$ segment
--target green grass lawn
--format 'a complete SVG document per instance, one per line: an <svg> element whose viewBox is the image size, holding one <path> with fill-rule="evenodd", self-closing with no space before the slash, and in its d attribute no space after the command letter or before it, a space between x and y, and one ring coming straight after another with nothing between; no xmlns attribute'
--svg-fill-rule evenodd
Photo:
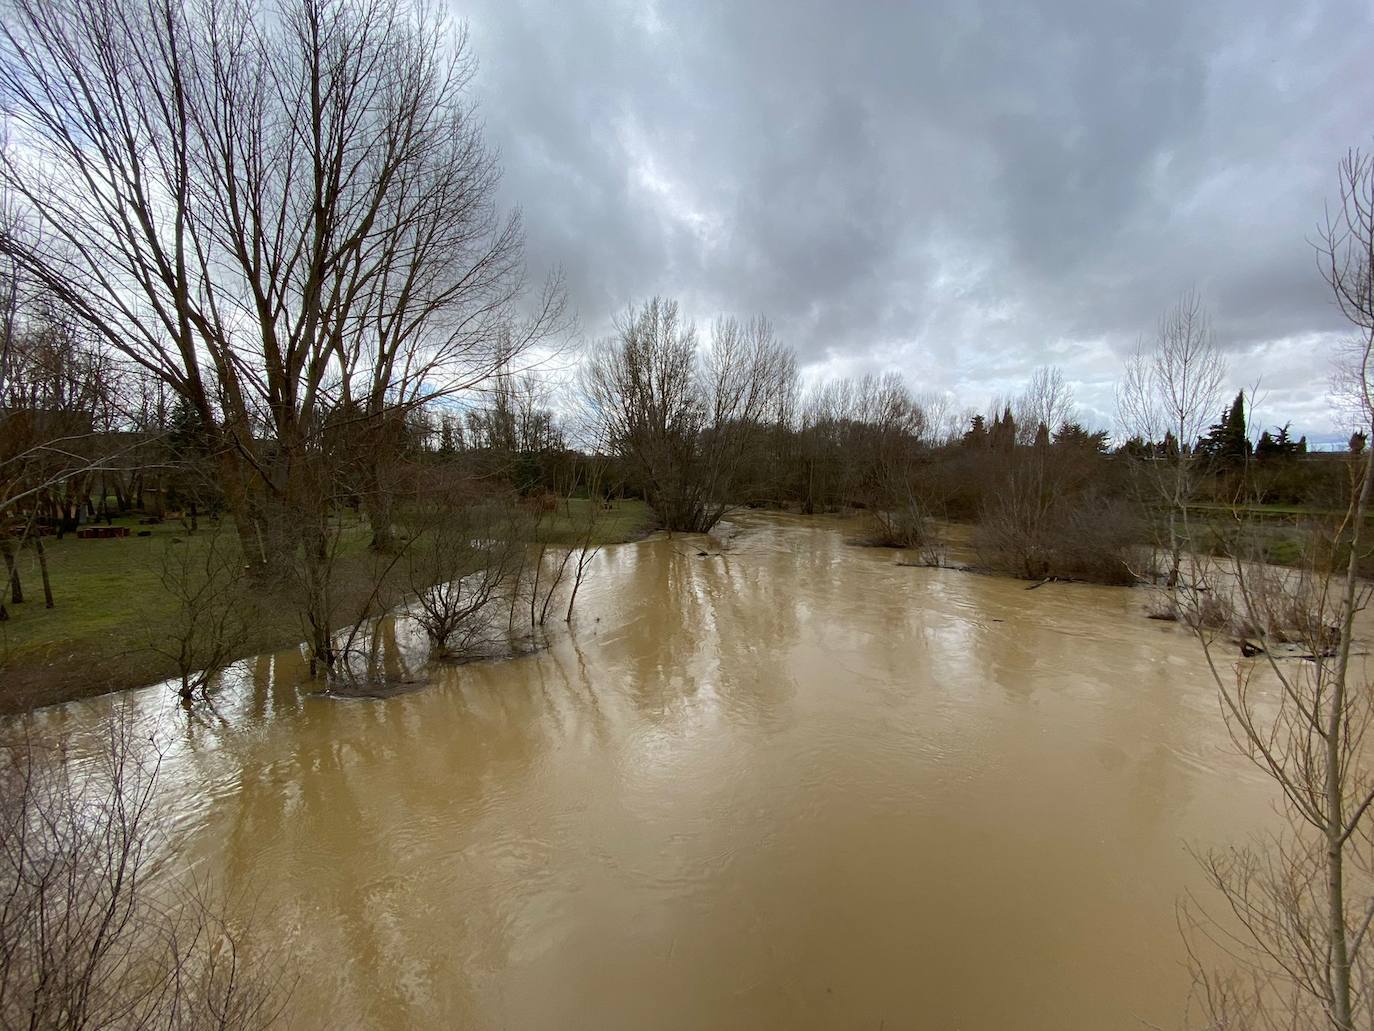
<svg viewBox="0 0 1374 1031"><path fill-rule="evenodd" d="M1342 511L1327 511L1308 506L1276 505L1238 506L1195 504L1188 507L1197 517L1193 527L1194 540L1199 548L1214 554L1235 554L1255 557L1276 565L1299 566L1314 560L1312 548L1324 539L1326 548L1334 547L1334 554L1318 553L1322 561L1333 563L1335 568L1344 568L1349 559L1351 534L1348 526L1333 543L1332 538L1346 513ZM1357 566L1360 576L1374 576L1374 552L1366 531Z"/></svg>
<svg viewBox="0 0 1374 1031"><path fill-rule="evenodd" d="M610 509L601 508L599 503L579 498L558 501L555 511L544 515L538 532L551 543L561 545L580 544L590 518L592 522L592 542L601 544L616 543L635 539L643 535L652 525L651 515L644 502L636 500L612 501Z"/></svg>
<svg viewBox="0 0 1374 1031"><path fill-rule="evenodd" d="M1308 505L1288 504L1257 504L1231 505L1219 503L1195 503L1188 505L1188 510L1210 515L1219 514L1237 514L1241 516L1278 517L1303 517L1327 519L1340 517L1346 514L1345 510L1327 509Z"/></svg>
<svg viewBox="0 0 1374 1031"><path fill-rule="evenodd" d="M136 519L116 519L113 525L129 527L131 535L146 530L151 536L101 540L80 540L73 536L44 538L55 608L45 609L37 555L31 546L23 549L18 556L25 601L18 605L8 604L9 619L0 625L0 657L7 663L53 648L75 648L86 642L111 636L128 637L141 625L168 616L172 602L163 590L160 575L167 548L202 548L214 533L233 532L227 525L217 532L210 520L202 520L200 532L191 536L181 524L166 522L152 526L140 526Z"/></svg>
<svg viewBox="0 0 1374 1031"><path fill-rule="evenodd" d="M151 633L175 617L177 607L160 580L170 549L205 549L217 538L220 545L236 547L232 524L203 518L195 534L175 520L145 527L134 516L113 521L130 529L129 538L82 541L73 536L44 538L55 606L45 608L37 555L30 545L17 556L25 602L7 605L9 619L0 623L0 712L18 710L65 699L154 681L171 674L147 648ZM618 501L608 510L589 510L590 501L575 498L542 517L541 534L556 545L578 542L589 515L595 514L594 541L602 544L633 540L651 526L651 514L641 501ZM303 637L299 620L290 606L278 604L252 643L254 651L281 648ZM340 554L344 563L367 561L368 528L356 520L346 521Z"/></svg>

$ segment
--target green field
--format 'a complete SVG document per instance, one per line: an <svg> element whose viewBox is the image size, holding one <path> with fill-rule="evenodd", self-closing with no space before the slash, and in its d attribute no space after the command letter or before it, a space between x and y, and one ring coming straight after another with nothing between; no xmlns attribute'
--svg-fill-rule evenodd
<svg viewBox="0 0 1374 1031"><path fill-rule="evenodd" d="M1343 510L1318 508L1310 505L1286 504L1256 504L1234 505L1218 503L1193 503L1188 506L1189 511L1210 515L1226 514L1246 518L1272 518L1292 522L1300 521L1305 518L1326 520L1339 519L1347 513ZM1374 521L1374 513L1369 518Z"/></svg>

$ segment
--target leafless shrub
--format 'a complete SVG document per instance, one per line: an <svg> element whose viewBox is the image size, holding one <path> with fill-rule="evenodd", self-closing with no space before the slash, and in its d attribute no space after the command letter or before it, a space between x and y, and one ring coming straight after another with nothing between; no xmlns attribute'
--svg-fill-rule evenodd
<svg viewBox="0 0 1374 1031"><path fill-rule="evenodd" d="M1308 569L1281 570L1258 564L1242 569L1237 579L1237 590L1242 597L1249 628L1253 634L1280 643L1304 644L1311 643L1316 650L1327 651L1334 645L1338 629L1329 624L1332 617L1328 600Z"/></svg>
<svg viewBox="0 0 1374 1031"><path fill-rule="evenodd" d="M66 756L19 734L0 746L0 1008L0 1028L242 1029L271 1027L282 1012L285 996L278 969L250 948L246 931L226 917L224 904L203 885L154 883L151 872L160 836L153 813L159 761L139 758L128 722L115 717L97 766L78 781Z"/></svg>
<svg viewBox="0 0 1374 1031"><path fill-rule="evenodd" d="M1184 622L1194 630L1235 631L1237 624L1237 609L1229 594L1208 591L1194 595L1195 600L1181 609Z"/></svg>
<svg viewBox="0 0 1374 1031"><path fill-rule="evenodd" d="M876 547L919 549L925 546L935 535L933 523L919 505L913 501L898 507L878 509L866 509L862 516L867 531L864 542Z"/></svg>
<svg viewBox="0 0 1374 1031"><path fill-rule="evenodd" d="M411 529L415 536L406 552L406 573L414 598L409 613L427 634L434 657L446 659L467 658L490 651L498 633L499 603L513 587L525 551L519 528L528 520L503 498L475 496L458 488L431 494L424 499L422 510L414 514Z"/></svg>
<svg viewBox="0 0 1374 1031"><path fill-rule="evenodd" d="M1156 605L1168 610L1192 629L1226 633L1264 648L1266 643L1304 646L1308 653L1327 653L1334 647L1340 629L1334 625L1330 580L1310 565L1282 569L1264 563L1260 546L1246 548L1232 541L1236 553L1217 558L1194 557L1185 567L1189 584L1158 592Z"/></svg>
<svg viewBox="0 0 1374 1031"><path fill-rule="evenodd" d="M587 483L587 504L581 518L574 521L576 560L573 567L573 576L565 617L566 624L571 622L578 594L601 547L596 537L603 510L600 499L606 463L598 456L598 449L593 448L593 460L589 463Z"/></svg>
<svg viewBox="0 0 1374 1031"><path fill-rule="evenodd" d="M562 546L553 539L556 535L551 524L551 516L556 513L556 501L552 507L539 507L534 514L531 536L533 540L529 565L530 576L521 583L528 606L528 635L532 638L540 636L553 610L554 602L571 568L575 575L579 565L572 563L578 548Z"/></svg>
<svg viewBox="0 0 1374 1031"><path fill-rule="evenodd" d="M244 651L252 626L252 601L242 556L236 541L227 541L215 533L190 543L167 543L161 558L160 582L176 606L168 619L148 627L150 650L173 664L178 680L177 694L185 701L190 701L197 691L207 694L211 681Z"/></svg>
<svg viewBox="0 0 1374 1031"><path fill-rule="evenodd" d="M938 568L945 565L947 558L947 548L945 539L938 531L931 529L916 549L922 565Z"/></svg>
<svg viewBox="0 0 1374 1031"><path fill-rule="evenodd" d="M973 540L981 562L995 570L1030 579L1062 578L1107 583L1131 583L1136 579L1127 558L1138 537L1135 516L1120 502L1099 498L1090 489L1076 488L1058 464L1063 459L1038 453L1009 467L1003 489L985 503Z"/></svg>
<svg viewBox="0 0 1374 1031"><path fill-rule="evenodd" d="M1180 609L1174 597L1168 593L1161 592L1152 594L1146 604L1146 616L1150 619L1168 622L1178 622L1181 617Z"/></svg>
<svg viewBox="0 0 1374 1031"><path fill-rule="evenodd" d="M1135 577L1128 560L1128 554L1139 537L1138 517L1129 506L1118 500L1103 499L1090 494L1061 499L1062 510L1052 529L1053 560L1057 575L1103 583L1133 583Z"/></svg>

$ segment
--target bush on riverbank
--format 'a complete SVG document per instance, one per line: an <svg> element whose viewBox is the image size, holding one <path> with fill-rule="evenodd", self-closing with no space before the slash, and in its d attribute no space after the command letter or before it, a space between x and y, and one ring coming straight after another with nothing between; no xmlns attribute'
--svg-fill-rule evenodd
<svg viewBox="0 0 1374 1031"><path fill-rule="evenodd" d="M980 563L993 570L1028 579L1065 578L1112 584L1127 584L1136 581L1128 560L1131 550L1139 544L1142 532L1138 515L1123 501L1100 493L1090 479L1088 457L1068 449L1037 447L1004 457L1000 490L985 497L975 529L974 544Z"/></svg>
<svg viewBox="0 0 1374 1031"><path fill-rule="evenodd" d="M1040 580L1051 578L1081 580L1106 584L1132 584L1137 578L1127 558L1140 539L1129 509L1117 502L1099 499L1053 500L1042 509L1021 508L1011 504L994 506L982 517L974 531L974 547L981 564L992 570L1027 579Z"/></svg>

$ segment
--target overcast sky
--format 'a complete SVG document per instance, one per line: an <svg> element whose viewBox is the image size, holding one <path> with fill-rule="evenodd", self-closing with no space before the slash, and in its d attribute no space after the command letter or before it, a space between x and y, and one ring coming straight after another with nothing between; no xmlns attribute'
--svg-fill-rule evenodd
<svg viewBox="0 0 1374 1031"><path fill-rule="evenodd" d="M1310 243L1346 148L1370 145L1374 126L1374 5L1258 0L1122 4L1091 0L1060 4L953 0L915 3L699 2L640 3L455 0L454 14L467 21L480 68L475 87L490 139L503 153L505 198L524 209L531 267L563 266L584 336L601 336L618 310L658 292L676 296L702 324L719 312L769 315L811 375L900 370L915 390L940 389L976 406L1019 389L1038 364L1061 365L1089 422L1108 426L1121 359L1185 287L1204 293L1238 387L1261 377L1267 395L1259 416L1318 436L1340 429L1327 404L1329 355L1344 330L1319 276Z"/></svg>

